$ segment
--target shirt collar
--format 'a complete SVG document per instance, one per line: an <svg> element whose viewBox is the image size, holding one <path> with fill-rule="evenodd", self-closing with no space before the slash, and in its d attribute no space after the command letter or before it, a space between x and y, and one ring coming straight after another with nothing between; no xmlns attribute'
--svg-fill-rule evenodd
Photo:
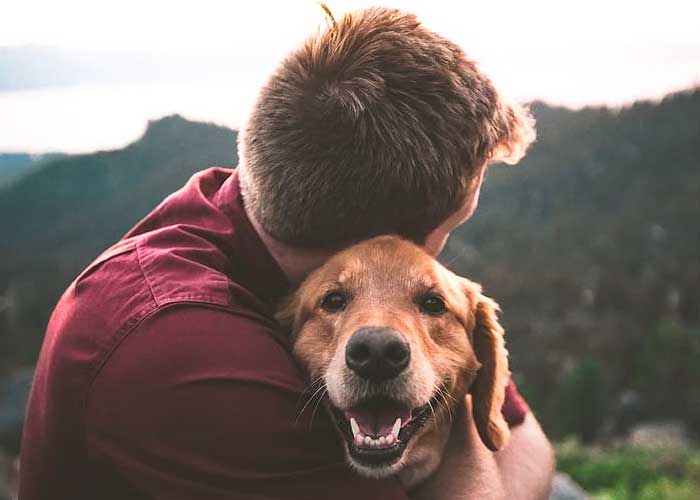
<svg viewBox="0 0 700 500"><path fill-rule="evenodd" d="M234 264L231 269L232 279L252 292L261 299L269 303L274 302L289 292L291 286L283 271L268 250L254 228L246 213L242 196L238 171L234 171L222 185L218 191L215 201L231 222L233 230L231 244L229 250Z"/></svg>

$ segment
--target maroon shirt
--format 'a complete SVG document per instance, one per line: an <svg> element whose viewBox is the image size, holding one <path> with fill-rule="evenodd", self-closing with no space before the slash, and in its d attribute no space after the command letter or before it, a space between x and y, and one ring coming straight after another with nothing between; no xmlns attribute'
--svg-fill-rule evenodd
<svg viewBox="0 0 700 500"><path fill-rule="evenodd" d="M369 480L356 475L345 465L340 441L323 411L305 411L298 420L306 382L291 355L288 337L272 319L271 304L290 288L282 272L259 239L243 210L237 176L233 171L215 168L196 174L184 188L170 196L114 246L97 258L67 289L50 319L28 406L21 451L20 500L59 499L166 499L170 500L245 499L402 499L406 496L395 479ZM511 425L521 422L528 408L511 384L503 411Z"/></svg>

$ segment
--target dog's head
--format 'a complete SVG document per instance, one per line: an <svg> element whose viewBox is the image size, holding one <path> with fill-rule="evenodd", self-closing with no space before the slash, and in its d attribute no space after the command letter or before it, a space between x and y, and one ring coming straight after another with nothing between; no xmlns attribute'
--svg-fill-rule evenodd
<svg viewBox="0 0 700 500"><path fill-rule="evenodd" d="M278 314L279 321L291 326L294 333L294 353L311 378L327 389L326 404L344 440L350 464L366 476L381 477L399 472L416 446L419 436L433 425L449 425L449 416L468 392L472 393L474 422L484 443L493 451L502 448L508 438L508 428L501 414L505 388L510 376L502 330L497 319L497 304L482 294L479 285L453 274L418 247L397 237L378 237L354 246L336 255L309 276Z"/></svg>

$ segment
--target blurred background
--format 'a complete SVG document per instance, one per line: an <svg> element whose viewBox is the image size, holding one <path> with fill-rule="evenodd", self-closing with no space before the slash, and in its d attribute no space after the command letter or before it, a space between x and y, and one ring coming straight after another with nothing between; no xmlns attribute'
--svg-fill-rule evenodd
<svg viewBox="0 0 700 500"><path fill-rule="evenodd" d="M538 141L518 167L492 166L475 217L452 236L442 259L454 270L483 283L487 293L501 303L515 380L557 447L560 468L597 499L700 499L700 492L700 244L700 3L688 1L533 1L446 2L384 1L417 14L429 26L460 44L485 69L503 92L530 105L538 121ZM279 60L324 21L318 4L310 0L285 1L109 2L24 0L4 3L0 24L0 499L10 491L26 396L48 316L64 288L91 261L193 173L213 165L236 166L236 134L260 86ZM335 14L373 4L367 1L327 1ZM562 486L571 495L584 495L564 479Z"/></svg>

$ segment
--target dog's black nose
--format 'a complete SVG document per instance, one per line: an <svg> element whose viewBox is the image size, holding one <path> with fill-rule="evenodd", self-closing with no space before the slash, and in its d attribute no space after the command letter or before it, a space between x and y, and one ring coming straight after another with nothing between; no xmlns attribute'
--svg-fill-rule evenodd
<svg viewBox="0 0 700 500"><path fill-rule="evenodd" d="M346 365L362 377L374 381L386 380L397 376L408 366L410 359L410 346L401 333L389 328L375 328L362 328L353 334L346 347Z"/></svg>

